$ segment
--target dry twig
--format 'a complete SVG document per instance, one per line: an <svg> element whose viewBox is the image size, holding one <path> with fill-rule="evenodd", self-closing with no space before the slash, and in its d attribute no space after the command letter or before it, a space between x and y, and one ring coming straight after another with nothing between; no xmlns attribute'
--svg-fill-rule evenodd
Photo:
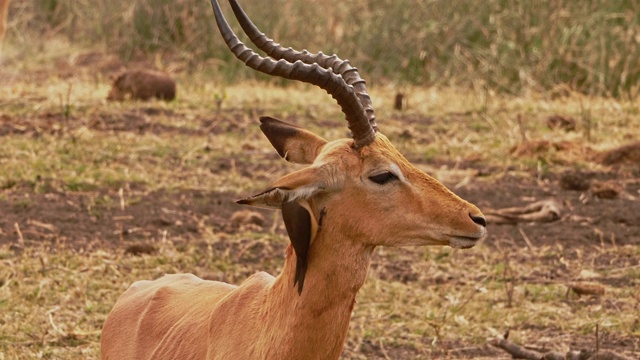
<svg viewBox="0 0 640 360"><path fill-rule="evenodd" d="M571 350L564 354L559 352L551 351L544 353L528 349L522 346L513 343L503 338L497 338L490 341L489 344L502 349L509 353L514 359L535 360L632 360L629 358L611 351L595 351L581 350L579 351Z"/></svg>
<svg viewBox="0 0 640 360"><path fill-rule="evenodd" d="M496 224L515 224L521 222L551 222L560 219L563 206L560 202L554 199L548 199L546 200L538 201L523 207L516 207L492 210L494 209L484 210L488 224L489 223Z"/></svg>

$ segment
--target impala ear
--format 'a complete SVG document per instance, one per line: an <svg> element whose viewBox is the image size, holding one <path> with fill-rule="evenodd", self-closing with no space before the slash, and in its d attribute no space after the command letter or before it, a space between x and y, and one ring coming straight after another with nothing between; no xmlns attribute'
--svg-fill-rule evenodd
<svg viewBox="0 0 640 360"><path fill-rule="evenodd" d="M293 285L296 286L300 296L303 289L305 276L308 264L308 253L310 245L317 232L318 224L309 205L307 200L300 200L299 201L285 202L282 206L282 215L289 238L296 255L296 268Z"/></svg>
<svg viewBox="0 0 640 360"><path fill-rule="evenodd" d="M308 199L315 194L326 189L325 183L319 167L309 167L289 174L277 180L267 189L253 196L241 200L235 201L239 204L243 204L261 207L274 208L281 208L284 203L293 201L299 199Z"/></svg>
<svg viewBox="0 0 640 360"><path fill-rule="evenodd" d="M328 141L306 130L294 125L269 117L260 117L260 128L281 157L290 162L301 164L311 164L315 159L323 147Z"/></svg>
<svg viewBox="0 0 640 360"><path fill-rule="evenodd" d="M274 208L281 208L284 222L293 248L296 254L296 270L294 278L294 286L298 285L298 293L302 292L307 266L308 251L311 243L316 234L318 227L318 223L310 208L308 200L313 195L326 189L320 168L316 167L310 167L295 172L280 178L264 191L248 198L236 202L240 204Z"/></svg>

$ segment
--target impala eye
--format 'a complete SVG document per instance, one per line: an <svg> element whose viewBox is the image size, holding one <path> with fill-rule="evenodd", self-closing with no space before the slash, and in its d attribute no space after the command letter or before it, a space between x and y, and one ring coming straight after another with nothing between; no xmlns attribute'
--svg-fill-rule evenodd
<svg viewBox="0 0 640 360"><path fill-rule="evenodd" d="M381 185L383 185L393 180L397 180L398 178L396 175L390 172L386 172L376 175L370 176L369 179L375 183Z"/></svg>

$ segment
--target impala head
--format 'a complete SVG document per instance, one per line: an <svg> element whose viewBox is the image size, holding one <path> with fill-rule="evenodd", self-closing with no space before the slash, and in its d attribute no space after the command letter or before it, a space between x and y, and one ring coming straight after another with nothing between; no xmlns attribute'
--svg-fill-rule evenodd
<svg viewBox="0 0 640 360"><path fill-rule="evenodd" d="M218 27L231 51L248 66L264 73L314 84L326 90L341 105L353 138L328 141L301 128L267 117L261 118L261 129L284 160L309 166L278 179L267 189L238 203L282 209L284 221L299 262L305 262L308 249L319 228L328 227L339 229L348 239L372 246L381 245L401 246L406 245L447 245L459 248L469 248L486 235L486 223L483 215L477 207L461 199L436 180L408 162L378 130L371 101L367 93L365 83L355 68L335 55L329 56L284 48L270 40L256 28L235 0L230 0L231 6L243 29L255 45L270 57L261 57L238 40L224 18L216 0L212 0ZM296 274L300 292L306 265L300 264L300 274ZM323 214L331 214L331 224L322 223Z"/></svg>

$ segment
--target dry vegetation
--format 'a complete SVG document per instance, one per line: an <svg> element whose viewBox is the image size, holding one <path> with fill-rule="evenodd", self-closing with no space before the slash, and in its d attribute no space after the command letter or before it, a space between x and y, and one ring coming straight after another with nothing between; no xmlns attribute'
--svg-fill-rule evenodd
<svg viewBox="0 0 640 360"><path fill-rule="evenodd" d="M569 0L514 1L492 0L481 1L453 0L444 1L378 0L344 2L303 0L297 1L276 0L248 2L245 6L250 13L264 15L255 22L265 32L285 45L347 55L373 81L400 81L423 85L456 84L517 94L522 91L553 89L558 86L566 86L585 93L634 98L638 95L637 81L640 77L640 5L637 0L595 0L587 3ZM76 43L99 44L118 51L123 58L130 59L147 52L170 53L181 58L180 65L198 66L204 64L229 80L257 76L235 62L227 62L231 57L217 37L208 1L184 0L147 0L125 1L99 0L37 0L13 2L9 36L28 44L32 35L63 36Z"/></svg>
<svg viewBox="0 0 640 360"><path fill-rule="evenodd" d="M576 53L578 47L611 45L611 67L635 68L635 45L620 53L617 41L606 41L604 29L594 25L589 34L602 41L595 45L569 35L587 31L577 25L599 15L590 7L571 9L573 2L553 2L567 11L539 6L557 17L537 14L540 23L512 33L501 28L507 19L526 20L533 10L524 1L511 12L498 11L507 3L492 1L474 9L486 23L464 17L443 31L446 16L462 12L463 2L432 2L410 14L394 2L370 2L357 9L333 3L332 18L314 17L309 38L300 31L302 19L288 25L260 23L283 43L304 44L355 55L367 78L394 74L440 86L422 86L381 81L370 87L381 129L409 159L482 208L505 208L554 197L566 206L558 222L489 226L489 239L469 251L444 248L377 249L368 280L359 294L343 359L508 358L505 353L488 345L488 341L509 331L511 341L541 349L609 349L634 358L640 357L640 167L634 159L617 164L599 164L606 151L639 140L640 108L636 102L623 98L592 97L576 91L633 95L635 80L627 86L604 84L619 75L597 76L594 52ZM187 9L187 1L153 1L128 4L118 1L14 2L5 52L0 64L0 359L98 359L100 328L114 301L131 282L175 272L193 272L201 277L238 283L257 270L279 272L288 238L275 211L239 216L232 200L262 187L289 169L258 131L257 116L267 114L300 124L330 139L346 136L346 128L332 99L318 89L248 80L234 85L226 80L249 71L226 63L213 34L207 1ZM176 102L105 102L112 76L126 63L174 72L179 88ZM539 62L525 66L517 59L531 59L523 52L506 63L491 56L503 56L510 36L530 36L538 54L552 40L551 31L566 33L566 48L551 55L582 65L587 79L583 85L577 72L561 77ZM176 7L182 19L205 24L196 34L194 24L184 23L184 38L166 40L176 29L166 29L161 37L114 26L115 16L103 16L90 27L82 23L102 14L127 14L119 18L143 21L135 15L157 3L161 18ZM426 63L410 49L399 63L390 62L365 34L347 35L358 22L390 25L386 36L408 32L412 26L424 30L397 47L409 50L412 42L443 48L425 48ZM258 12L284 7L287 19L313 11L313 2L278 2L270 7L258 2ZM549 129L548 120L555 115L573 119L575 130ZM318 30L327 27L344 36L334 44L321 42ZM392 110L396 91L408 94L406 111ZM577 295L574 284L595 285L605 293ZM463 41L476 26L489 43ZM603 23L625 21L628 11L600 19ZM604 183L613 189L613 198L602 197L596 192ZM38 31L45 32L47 41L28 47ZM522 68L527 76L509 81L510 71ZM415 13L430 24L399 20ZM47 19L40 28L22 31L40 19ZM632 10L635 1L610 5ZM483 64L502 64L506 70L483 68ZM88 4L96 3L100 11L88 12ZM146 24L148 31L163 29L157 24ZM76 38L80 27L90 39ZM467 79L477 86L457 87ZM117 55L101 49L120 49ZM450 37L450 44L435 34ZM623 31L612 26L611 35ZM204 60L214 54L223 59Z"/></svg>

